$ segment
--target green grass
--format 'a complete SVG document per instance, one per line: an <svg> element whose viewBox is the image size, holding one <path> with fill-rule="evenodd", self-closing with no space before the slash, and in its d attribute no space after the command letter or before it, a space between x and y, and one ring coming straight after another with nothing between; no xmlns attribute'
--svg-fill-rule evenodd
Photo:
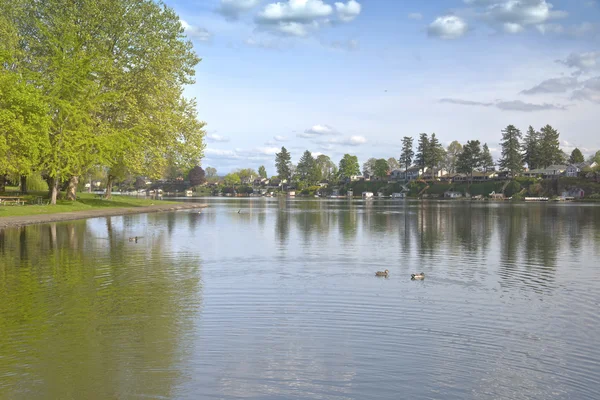
<svg viewBox="0 0 600 400"><path fill-rule="evenodd" d="M13 205L0 207L0 217L9 216L19 216L60 213L64 212L87 211L94 209L115 208L129 208L149 206L153 204L175 204L176 202L119 195L113 195L113 200L108 200L101 198L97 198L94 194L84 193L78 193L78 201L58 200L56 206L48 205L38 205L32 204L38 196L42 196L47 203L47 193L34 192L27 195L19 196L27 200L30 205L18 206ZM13 196L10 190L0 194L0 196Z"/></svg>

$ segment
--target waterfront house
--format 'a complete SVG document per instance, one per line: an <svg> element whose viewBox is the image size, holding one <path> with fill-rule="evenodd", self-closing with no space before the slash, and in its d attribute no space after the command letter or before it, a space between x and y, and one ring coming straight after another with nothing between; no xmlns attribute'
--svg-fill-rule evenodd
<svg viewBox="0 0 600 400"><path fill-rule="evenodd" d="M580 199L584 198L585 194L584 190L580 188L570 188L572 189L565 190L562 194L562 198L569 198Z"/></svg>
<svg viewBox="0 0 600 400"><path fill-rule="evenodd" d="M551 165L545 168L535 169L523 172L523 176L530 177L553 178L560 176L564 174L568 167L569 166L563 165Z"/></svg>

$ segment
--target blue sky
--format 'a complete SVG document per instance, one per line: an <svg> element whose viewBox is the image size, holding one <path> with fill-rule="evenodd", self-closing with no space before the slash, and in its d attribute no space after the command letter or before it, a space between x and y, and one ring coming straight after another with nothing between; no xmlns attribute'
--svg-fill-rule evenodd
<svg viewBox="0 0 600 400"><path fill-rule="evenodd" d="M197 83L187 89L187 95L197 97L199 117L207 122L207 147L203 167L213 166L222 174L237 168L266 166L269 174L274 175L274 154L282 145L289 149L295 163L304 150L330 155L336 164L344 153L357 154L361 163L370 157L399 157L401 137L435 132L443 143L476 139L487 142L497 157L502 128L511 123L525 131L530 124L537 128L549 123L559 130L566 152L577 146L586 154L600 149L598 114L600 110L600 2L583 0L279 0L166 0L179 14L202 62L197 66Z"/></svg>

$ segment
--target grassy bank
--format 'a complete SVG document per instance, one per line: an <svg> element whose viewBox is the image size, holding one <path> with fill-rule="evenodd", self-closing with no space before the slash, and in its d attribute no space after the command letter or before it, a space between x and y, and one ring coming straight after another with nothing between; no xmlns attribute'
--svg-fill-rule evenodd
<svg viewBox="0 0 600 400"><path fill-rule="evenodd" d="M29 205L13 206L0 206L0 217L51 214L67 212L83 211L87 211L95 209L118 208L128 208L143 207L157 204L176 204L176 202L119 195L113 195L113 200L108 200L101 198L97 198L94 194L84 193L78 193L78 201L58 200L56 206L48 205L36 205L34 204L38 196L46 198L48 193L43 193L32 193L22 196L18 196L27 200ZM0 195L0 197L5 196L14 196L15 194L8 191Z"/></svg>

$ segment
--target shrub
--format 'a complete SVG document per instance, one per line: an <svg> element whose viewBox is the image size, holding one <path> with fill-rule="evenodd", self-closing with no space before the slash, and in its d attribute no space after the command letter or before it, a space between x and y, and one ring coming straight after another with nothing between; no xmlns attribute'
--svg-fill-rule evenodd
<svg viewBox="0 0 600 400"><path fill-rule="evenodd" d="M505 190L504 194L509 197L513 196L517 194L521 191L521 185L519 182L512 180L507 186Z"/></svg>

